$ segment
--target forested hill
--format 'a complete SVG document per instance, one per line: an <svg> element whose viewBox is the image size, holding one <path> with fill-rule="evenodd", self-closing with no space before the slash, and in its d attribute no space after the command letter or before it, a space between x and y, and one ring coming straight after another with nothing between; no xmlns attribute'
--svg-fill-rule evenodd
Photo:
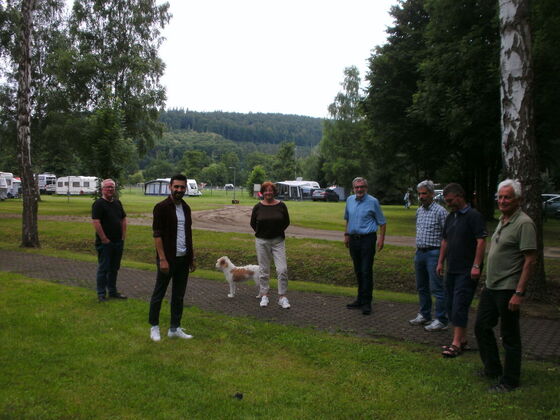
<svg viewBox="0 0 560 420"><path fill-rule="evenodd" d="M312 147L318 144L322 135L322 119L310 117L294 115L255 113L248 114L227 112L201 112L179 109L173 109L161 112L159 120L167 125L170 130L192 130L198 132L212 132L236 142L241 142L278 144L286 141L293 142L298 146L308 146Z"/></svg>

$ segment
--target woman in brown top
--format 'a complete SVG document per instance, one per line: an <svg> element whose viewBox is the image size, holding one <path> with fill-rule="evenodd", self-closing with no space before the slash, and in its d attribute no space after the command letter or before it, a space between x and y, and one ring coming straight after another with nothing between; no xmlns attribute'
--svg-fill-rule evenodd
<svg viewBox="0 0 560 420"><path fill-rule="evenodd" d="M290 308L290 304L286 296L288 279L284 231L290 224L288 210L285 204L276 198L277 190L275 185L268 181L261 184L261 192L263 196L263 200L254 206L251 217L251 226L255 232L257 258L261 270L260 277L260 307L268 307L269 300L268 295L271 258L273 258L277 273L279 299L278 304L285 309Z"/></svg>

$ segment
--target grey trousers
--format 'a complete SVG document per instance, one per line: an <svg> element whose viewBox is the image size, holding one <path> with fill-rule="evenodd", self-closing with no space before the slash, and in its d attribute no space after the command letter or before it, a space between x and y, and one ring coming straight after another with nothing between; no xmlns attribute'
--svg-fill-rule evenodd
<svg viewBox="0 0 560 420"><path fill-rule="evenodd" d="M261 272L259 279L260 287L260 294L264 295L268 293L269 289L270 267L272 258L273 258L276 269L278 281L278 295L285 295L287 291L288 279L287 262L286 257L285 240L280 237L272 239L268 239L256 238L256 250L258 262Z"/></svg>

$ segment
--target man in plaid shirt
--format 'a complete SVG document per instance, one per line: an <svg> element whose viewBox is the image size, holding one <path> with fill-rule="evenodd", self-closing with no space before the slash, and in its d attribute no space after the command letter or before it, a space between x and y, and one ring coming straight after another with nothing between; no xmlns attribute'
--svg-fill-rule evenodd
<svg viewBox="0 0 560 420"><path fill-rule="evenodd" d="M432 181L426 180L419 183L417 187L418 196L421 206L417 209L416 218L416 252L414 260L416 279L416 285L419 297L420 308L416 318L409 321L410 326L423 325L426 331L439 331L447 329L446 298L443 283L443 278L438 275L436 271L440 251L440 247L445 220L448 214L446 210L434 201L434 185ZM435 299L435 319L432 320L431 310L432 306L432 294Z"/></svg>

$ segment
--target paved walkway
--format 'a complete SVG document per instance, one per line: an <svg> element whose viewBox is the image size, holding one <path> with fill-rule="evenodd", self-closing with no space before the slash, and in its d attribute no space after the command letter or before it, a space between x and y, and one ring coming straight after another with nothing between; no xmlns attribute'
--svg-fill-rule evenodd
<svg viewBox="0 0 560 420"><path fill-rule="evenodd" d="M261 309L255 296L257 291L254 285L241 284L234 299L227 298L228 288L226 283L190 277L185 305L198 307L204 310L236 316L246 316L269 322L275 322L287 325L312 328L367 337L390 337L398 340L421 343L434 346L436 352L439 346L451 343L451 331L432 333L425 332L421 327L410 327L406 321L416 315L418 305L387 302L374 302L372 315L364 316L358 311L347 310L345 306L349 299L344 297L293 291L288 294L293 308L286 310L280 309L273 294L269 307ZM34 254L0 250L0 270L19 273L32 277L90 289L94 299L96 265L92 263L80 262ZM522 322L523 349L526 356L560 362L560 321L523 317ZM139 270L122 268L119 273L118 289L131 298L148 300L151 294L156 273ZM476 348L476 341L469 327L469 342L472 348ZM474 313L471 313L471 327L474 320Z"/></svg>

